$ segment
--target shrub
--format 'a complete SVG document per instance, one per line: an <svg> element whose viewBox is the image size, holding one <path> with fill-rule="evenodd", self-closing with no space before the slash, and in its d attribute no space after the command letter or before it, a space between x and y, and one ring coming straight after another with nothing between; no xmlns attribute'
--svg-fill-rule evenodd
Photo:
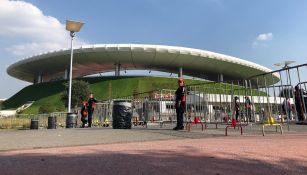
<svg viewBox="0 0 307 175"><path fill-rule="evenodd" d="M90 90L89 85L87 82L80 80L73 80L72 83L71 101L71 107L74 107L81 103L82 103L83 100L87 99L89 94L90 94ZM64 83L65 89L63 93L62 94L62 98L61 98L64 103L66 103L65 104L67 108L68 102L69 84L70 83Z"/></svg>
<svg viewBox="0 0 307 175"><path fill-rule="evenodd" d="M56 110L54 106L50 104L43 104L43 105L39 107L38 111L40 114L45 113L51 113L56 111L54 110Z"/></svg>

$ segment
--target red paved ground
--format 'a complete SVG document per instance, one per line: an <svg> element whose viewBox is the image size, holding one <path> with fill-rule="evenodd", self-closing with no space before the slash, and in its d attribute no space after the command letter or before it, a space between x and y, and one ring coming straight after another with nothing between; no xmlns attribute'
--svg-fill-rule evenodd
<svg viewBox="0 0 307 175"><path fill-rule="evenodd" d="M19 174L36 174L53 175L66 174L77 175L86 174L90 175L95 174L194 174L211 174L215 175L234 174L238 175L242 174L292 174L307 174L307 133L296 133L283 135L273 134L262 136L234 136L214 138L159 141L155 141L115 144L105 144L101 145L69 147L11 151L0 152L0 175Z"/></svg>

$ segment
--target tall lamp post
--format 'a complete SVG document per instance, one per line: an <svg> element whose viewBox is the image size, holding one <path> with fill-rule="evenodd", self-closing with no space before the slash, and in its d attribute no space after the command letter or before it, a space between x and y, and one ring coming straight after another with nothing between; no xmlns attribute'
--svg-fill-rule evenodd
<svg viewBox="0 0 307 175"><path fill-rule="evenodd" d="M69 87L68 104L68 113L72 112L71 111L71 97L72 81L72 72L73 56L73 41L75 34L75 32L79 32L81 28L84 24L83 22L77 21L67 20L66 23L66 30L69 31L70 31L71 41L71 54L70 63L69 80Z"/></svg>
<svg viewBox="0 0 307 175"><path fill-rule="evenodd" d="M290 64L295 63L295 61L284 61L284 62L273 64L276 66L282 67L283 70L286 70L286 81L287 85L285 86L289 86L289 83L291 84L291 80L290 73L289 69L286 68L288 68ZM291 91L292 94L290 95L290 91L288 90L287 89L287 94L283 94L285 93L282 85L283 96L287 97L286 98L286 99L291 97L291 95L294 97L293 90L292 88L290 89ZM288 131L290 130L289 125L290 115L288 113L288 105L285 106L288 126ZM281 76L281 74L279 70L279 75ZM284 103L287 104L287 102ZM282 77L280 77L281 78L282 80ZM290 86L291 87L293 86Z"/></svg>

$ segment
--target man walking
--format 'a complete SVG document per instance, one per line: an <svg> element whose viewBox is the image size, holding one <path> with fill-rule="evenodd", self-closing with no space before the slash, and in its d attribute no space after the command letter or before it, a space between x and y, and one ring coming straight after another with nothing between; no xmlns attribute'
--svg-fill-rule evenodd
<svg viewBox="0 0 307 175"><path fill-rule="evenodd" d="M172 129L174 130L182 130L184 129L183 122L183 115L185 110L186 98L186 91L184 85L184 80L181 78L178 79L178 84L179 86L175 93L176 97L175 105L177 117L177 126Z"/></svg>
<svg viewBox="0 0 307 175"><path fill-rule="evenodd" d="M99 102L93 97L93 94L90 94L89 99L87 104L89 105L87 106L88 112L88 127L91 127L92 123L92 116L94 111L95 103Z"/></svg>

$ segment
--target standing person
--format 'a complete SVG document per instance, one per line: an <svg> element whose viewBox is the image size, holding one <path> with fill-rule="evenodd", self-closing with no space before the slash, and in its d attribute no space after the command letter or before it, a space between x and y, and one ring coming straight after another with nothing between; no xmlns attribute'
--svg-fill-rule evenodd
<svg viewBox="0 0 307 175"><path fill-rule="evenodd" d="M87 118L88 114L87 109L87 102L85 101L83 101L83 104L81 110L81 114L82 128L84 128L86 123L87 123Z"/></svg>
<svg viewBox="0 0 307 175"><path fill-rule="evenodd" d="M177 118L177 123L176 127L173 128L173 130L182 130L184 129L183 122L183 115L185 111L186 97L186 91L184 86L184 82L183 78L179 78L178 80L178 84L179 86L175 93L176 97L175 105Z"/></svg>
<svg viewBox="0 0 307 175"><path fill-rule="evenodd" d="M246 116L250 122L252 120L251 113L251 107L252 105L250 100L249 97L246 96L245 98L245 102Z"/></svg>
<svg viewBox="0 0 307 175"><path fill-rule="evenodd" d="M287 96L286 98L283 102L282 109L284 114L286 115L287 119L291 120L292 119L291 116L291 105L290 100Z"/></svg>
<svg viewBox="0 0 307 175"><path fill-rule="evenodd" d="M262 119L262 123L264 123L265 117L265 109L263 108L261 108L261 113Z"/></svg>
<svg viewBox="0 0 307 175"><path fill-rule="evenodd" d="M295 93L294 91L295 99L295 104L298 117L298 121L303 121L304 119L304 112L303 103L302 92L298 85L296 86L295 87Z"/></svg>
<svg viewBox="0 0 307 175"><path fill-rule="evenodd" d="M235 113L236 120L238 123L240 109L239 98L236 96L235 95L234 101L235 105L234 103Z"/></svg>
<svg viewBox="0 0 307 175"><path fill-rule="evenodd" d="M92 123L92 116L94 111L95 103L99 102L93 97L93 94L90 94L89 99L87 103L88 107L87 105L88 113L88 127L91 127Z"/></svg>

